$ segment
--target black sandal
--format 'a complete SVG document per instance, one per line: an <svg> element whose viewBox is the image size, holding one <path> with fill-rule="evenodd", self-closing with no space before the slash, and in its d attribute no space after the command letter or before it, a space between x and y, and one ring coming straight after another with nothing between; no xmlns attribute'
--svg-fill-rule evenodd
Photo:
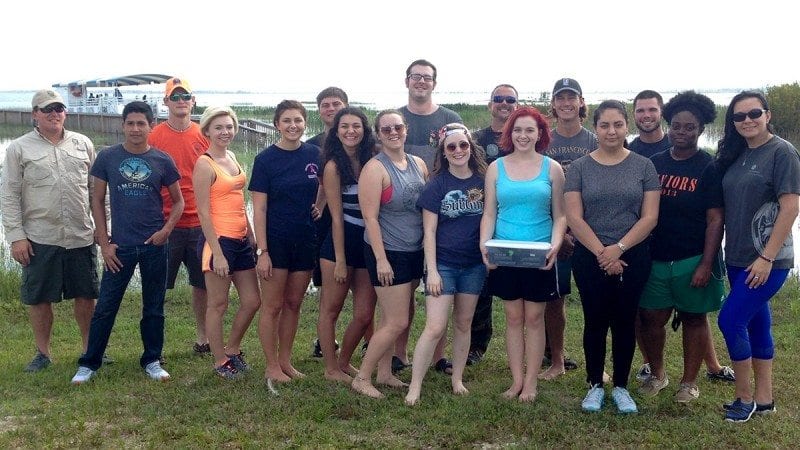
<svg viewBox="0 0 800 450"><path fill-rule="evenodd" d="M443 373L447 375L452 375L453 371L452 369L453 367L452 362L445 358L442 358L436 362L434 366L435 370L439 372Z"/></svg>

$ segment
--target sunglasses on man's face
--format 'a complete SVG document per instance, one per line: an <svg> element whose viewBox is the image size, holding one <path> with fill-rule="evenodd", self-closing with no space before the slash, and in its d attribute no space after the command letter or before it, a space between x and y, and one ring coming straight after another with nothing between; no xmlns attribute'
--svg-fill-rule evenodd
<svg viewBox="0 0 800 450"><path fill-rule="evenodd" d="M62 113L65 111L65 106L60 104L52 104L40 109L41 113L48 114L53 112Z"/></svg>
<svg viewBox="0 0 800 450"><path fill-rule="evenodd" d="M495 103L502 103L504 102L508 104L513 104L517 102L517 99L513 96L507 96L495 95L497 96L493 96L492 101Z"/></svg>
<svg viewBox="0 0 800 450"><path fill-rule="evenodd" d="M735 122L742 122L748 117L753 120L757 119L763 115L763 113L767 111L767 109L754 108L749 111L745 112L740 112L732 114L732 120Z"/></svg>
<svg viewBox="0 0 800 450"><path fill-rule="evenodd" d="M168 97L171 101L176 102L181 100L185 101L189 101L193 98L191 93L178 93L176 94L172 94Z"/></svg>

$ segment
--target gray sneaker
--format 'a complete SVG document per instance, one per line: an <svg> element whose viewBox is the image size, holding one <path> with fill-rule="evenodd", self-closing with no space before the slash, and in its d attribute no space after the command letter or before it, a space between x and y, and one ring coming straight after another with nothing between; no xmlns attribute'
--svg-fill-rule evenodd
<svg viewBox="0 0 800 450"><path fill-rule="evenodd" d="M48 367L51 363L50 358L38 350L34 357L24 369L25 372L32 373L40 371Z"/></svg>
<svg viewBox="0 0 800 450"><path fill-rule="evenodd" d="M656 396L658 393L669 385L669 381L666 376L662 379L657 378L655 375L650 375L640 387L639 386L638 392L643 395Z"/></svg>
<svg viewBox="0 0 800 450"><path fill-rule="evenodd" d="M88 382L92 377L95 373L95 371L89 368L84 366L80 366L75 374L71 380L71 384L75 385L79 385Z"/></svg>

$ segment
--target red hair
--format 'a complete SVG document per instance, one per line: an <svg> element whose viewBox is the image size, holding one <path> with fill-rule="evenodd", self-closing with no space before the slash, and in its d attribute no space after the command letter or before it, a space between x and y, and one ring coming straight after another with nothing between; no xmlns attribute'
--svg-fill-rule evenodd
<svg viewBox="0 0 800 450"><path fill-rule="evenodd" d="M532 117L536 122L539 134L539 139L535 146L535 150L540 153L547 149L550 143L550 132L548 122L544 117L537 109L530 107L520 107L510 115L504 126L499 140L499 144L506 154L511 154L514 150L511 134L516 120L522 117Z"/></svg>

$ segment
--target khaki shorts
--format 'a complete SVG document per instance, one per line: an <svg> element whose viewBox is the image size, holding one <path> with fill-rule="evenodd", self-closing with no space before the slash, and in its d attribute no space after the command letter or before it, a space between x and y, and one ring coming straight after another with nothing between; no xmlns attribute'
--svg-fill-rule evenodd
<svg viewBox="0 0 800 450"><path fill-rule="evenodd" d="M642 294L639 306L644 309L668 309L673 308L682 312L701 314L719 310L724 296L724 280L722 267L716 259L708 284L703 288L697 288L691 287L691 280L694 272L703 255L699 255L682 260L667 262L653 261L650 276Z"/></svg>

